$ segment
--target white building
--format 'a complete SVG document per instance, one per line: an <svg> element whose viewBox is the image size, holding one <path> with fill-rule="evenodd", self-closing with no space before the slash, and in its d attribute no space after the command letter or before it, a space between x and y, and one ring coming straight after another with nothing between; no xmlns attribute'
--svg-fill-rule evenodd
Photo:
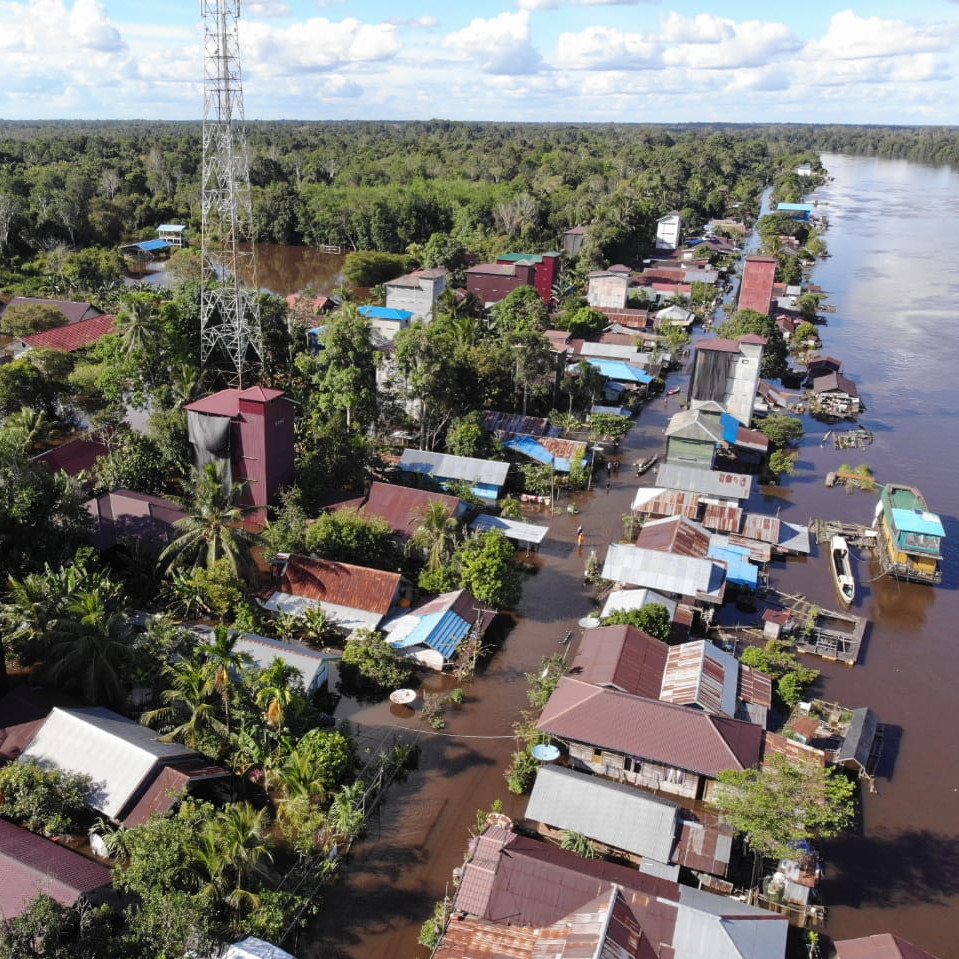
<svg viewBox="0 0 959 959"><path fill-rule="evenodd" d="M410 311L414 316L423 318L427 322L431 320L435 303L446 288L448 272L443 268L418 270L385 283L387 309Z"/></svg>
<svg viewBox="0 0 959 959"><path fill-rule="evenodd" d="M673 211L657 220L656 249L675 250L680 246L682 220L679 211Z"/></svg>

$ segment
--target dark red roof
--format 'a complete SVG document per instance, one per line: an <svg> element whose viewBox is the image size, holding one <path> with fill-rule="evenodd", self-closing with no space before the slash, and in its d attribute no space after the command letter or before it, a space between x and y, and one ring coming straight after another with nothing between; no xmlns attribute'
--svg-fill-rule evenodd
<svg viewBox="0 0 959 959"><path fill-rule="evenodd" d="M296 555L292 555L287 562L278 586L280 591L313 600L378 613L384 615L391 607L400 582L400 574L374 569Z"/></svg>
<svg viewBox="0 0 959 959"><path fill-rule="evenodd" d="M91 470L99 459L108 455L109 451L105 444L92 438L81 437L39 455L34 459L47 467L52 474L61 471L72 477L85 470Z"/></svg>
<svg viewBox="0 0 959 959"><path fill-rule="evenodd" d="M604 626L585 631L570 671L571 675L580 681L598 686L612 686L625 692L659 699L669 646L634 626Z"/></svg>
<svg viewBox="0 0 959 959"><path fill-rule="evenodd" d="M206 414L235 417L239 414L240 400L247 400L266 403L285 395L283 390L267 388L258 385L244 390L234 389L225 389L184 406L184 409Z"/></svg>
<svg viewBox="0 0 959 959"><path fill-rule="evenodd" d="M761 757L763 730L755 724L708 714L692 708L654 700L588 684L565 676L560 681L540 717L537 727L559 738L661 763L715 778L725 769L741 770L755 765Z"/></svg>
<svg viewBox="0 0 959 959"><path fill-rule="evenodd" d="M777 264L777 258L768 256L748 256L745 261L737 309L750 309L768 316Z"/></svg>
<svg viewBox="0 0 959 959"><path fill-rule="evenodd" d="M360 508L364 516L376 516L388 521L396 534L408 537L411 536L419 524L422 511L432 502L440 502L445 506L450 516L459 516L463 511L463 505L457 497L435 492L379 482L374 482L371 486L367 502Z"/></svg>
<svg viewBox="0 0 959 959"><path fill-rule="evenodd" d="M697 342L695 348L698 351L703 350L718 351L734 353L739 353L740 349L738 341L720 337L713 337L715 338L704 339Z"/></svg>
<svg viewBox="0 0 959 959"><path fill-rule="evenodd" d="M27 336L23 338L24 344L32 348L46 348L68 353L92 345L108 334L115 332L115 316L104 314L64 325Z"/></svg>
<svg viewBox="0 0 959 959"><path fill-rule="evenodd" d="M837 952L837 959L937 959L934 955L894 935L885 933L854 939L833 942Z"/></svg>
<svg viewBox="0 0 959 959"><path fill-rule="evenodd" d="M0 913L6 920L19 915L36 895L44 892L65 907L73 906L81 896L111 884L111 873L108 868L48 839L41 837L4 820L0 820L0 867L2 874L0 881Z"/></svg>
<svg viewBox="0 0 959 959"><path fill-rule="evenodd" d="M0 761L11 761L17 759L31 741L55 705L63 705L42 687L19 686L0 699Z"/></svg>
<svg viewBox="0 0 959 959"><path fill-rule="evenodd" d="M213 779L229 777L229 773L221 767L210 765L200 755L182 760L176 760L173 764L164 766L142 796L127 815L123 819L123 826L130 828L143 824L155 813L166 813L175 805L191 783Z"/></svg>
<svg viewBox="0 0 959 959"><path fill-rule="evenodd" d="M659 520L650 521L644 524L636 539L637 546L690 557L705 558L709 551L711 534L697 523L682 515L678 515Z"/></svg>
<svg viewBox="0 0 959 959"><path fill-rule="evenodd" d="M144 546L161 546L170 540L172 525L187 515L180 506L163 498L119 488L88 501L84 505L96 523L96 544L99 549L108 549L123 540L143 541Z"/></svg>
<svg viewBox="0 0 959 959"><path fill-rule="evenodd" d="M9 306L46 306L55 308L62 313L67 323L72 324L96 315L100 315L101 311L90 302L79 302L47 298L15 296L6 305L0 308L0 316Z"/></svg>

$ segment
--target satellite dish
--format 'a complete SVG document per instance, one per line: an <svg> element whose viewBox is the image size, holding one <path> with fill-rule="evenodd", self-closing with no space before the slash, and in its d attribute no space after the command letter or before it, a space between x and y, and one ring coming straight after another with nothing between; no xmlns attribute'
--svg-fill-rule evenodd
<svg viewBox="0 0 959 959"><path fill-rule="evenodd" d="M560 749L554 745L550 744L538 744L532 747L531 752L532 756L536 759L543 762L552 762L559 758L560 754Z"/></svg>
<svg viewBox="0 0 959 959"><path fill-rule="evenodd" d="M417 693L412 689L404 688L396 690L390 694L389 698L392 703L398 705L410 705L415 700Z"/></svg>

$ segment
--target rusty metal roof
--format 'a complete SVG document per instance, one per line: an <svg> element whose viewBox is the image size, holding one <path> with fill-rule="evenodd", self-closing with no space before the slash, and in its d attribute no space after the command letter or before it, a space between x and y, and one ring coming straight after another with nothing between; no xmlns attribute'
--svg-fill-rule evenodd
<svg viewBox="0 0 959 959"><path fill-rule="evenodd" d="M710 713L734 716L736 711L736 699L739 664L733 657L704 640L698 640L669 648L659 699L680 705L698 706Z"/></svg>
<svg viewBox="0 0 959 959"><path fill-rule="evenodd" d="M742 701L769 709L772 704L772 681L770 676L762 671L740 663L739 665L738 698Z"/></svg>
<svg viewBox="0 0 959 959"><path fill-rule="evenodd" d="M563 677L544 709L537 727L563 740L582 743L630 756L654 761L714 778L723 770L749 768L760 759L763 730L753 724L680 706L590 685L568 677Z"/></svg>
<svg viewBox="0 0 959 959"><path fill-rule="evenodd" d="M529 926L503 925L472 917L452 916L441 941L433 953L433 959L532 959L534 945L538 940L540 930Z"/></svg>
<svg viewBox="0 0 959 959"><path fill-rule="evenodd" d="M738 531L742 522L743 510L739 507L708 503L706 507L701 521L703 526L707 528L724 532L734 533Z"/></svg>
<svg viewBox="0 0 959 959"><path fill-rule="evenodd" d="M672 489L665 489L658 487L640 487L637 491L631 508L636 512L652 516L666 517L681 515L694 520L698 516L701 499L700 494Z"/></svg>
<svg viewBox="0 0 959 959"><path fill-rule="evenodd" d="M279 591L303 598L355 609L365 610L383 615L391 608L400 580L401 574L297 555L290 555L279 581Z"/></svg>
<svg viewBox="0 0 959 959"><path fill-rule="evenodd" d="M716 816L707 812L698 812L697 819L687 818L681 819L678 841L673 860L691 870L701 871L720 877L726 877L731 856L733 835L728 829L722 826ZM685 816L693 816L691 812Z"/></svg>
<svg viewBox="0 0 959 959"><path fill-rule="evenodd" d="M521 414L492 411L485 411L482 418L482 429L491 432L500 432L512 434L529 435L537 437L548 436L558 436L561 432L559 427L551 426L548 418L527 416Z"/></svg>
<svg viewBox="0 0 959 959"><path fill-rule="evenodd" d="M636 545L640 547L674 553L686 556L705 558L709 550L710 534L698 524L681 514L670 517L648 521L643 526L636 539Z"/></svg>
<svg viewBox="0 0 959 959"><path fill-rule="evenodd" d="M663 463L659 468L657 475L657 485L666 488L681 489L707 496L720 497L727 499L748 499L752 492L755 478L751 475L699 468L668 463Z"/></svg>
<svg viewBox="0 0 959 959"><path fill-rule="evenodd" d="M781 522L778 517L756 513L748 513L745 518L742 531L743 537L775 545L779 542L781 526Z"/></svg>
<svg viewBox="0 0 959 959"><path fill-rule="evenodd" d="M571 675L584 682L599 686L610 686L632 694L658 698L669 649L666 644L633 626L605 626L585 631L570 671Z"/></svg>
<svg viewBox="0 0 959 959"><path fill-rule="evenodd" d="M776 733L767 731L765 735L764 760L775 754L782 755L792 763L809 762L818 766L825 766L825 753L821 750Z"/></svg>
<svg viewBox="0 0 959 959"><path fill-rule="evenodd" d="M466 505L456 497L451 495L376 481L372 483L367 500L359 509L364 516L375 516L386 520L391 526L396 534L408 537L412 535L419 524L422 512L433 502L439 502L445 505L450 516L459 518L466 510Z"/></svg>

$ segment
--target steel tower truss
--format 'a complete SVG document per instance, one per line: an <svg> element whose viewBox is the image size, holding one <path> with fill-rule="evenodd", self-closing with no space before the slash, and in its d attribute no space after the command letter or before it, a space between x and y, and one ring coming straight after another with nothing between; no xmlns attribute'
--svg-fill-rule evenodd
<svg viewBox="0 0 959 959"><path fill-rule="evenodd" d="M201 358L203 367L227 365L226 374L242 386L245 369L262 362L263 352L252 238L252 208L237 25L241 0L199 0L204 23L204 101L201 194L202 228ZM244 276L249 280L249 287L243 285Z"/></svg>

